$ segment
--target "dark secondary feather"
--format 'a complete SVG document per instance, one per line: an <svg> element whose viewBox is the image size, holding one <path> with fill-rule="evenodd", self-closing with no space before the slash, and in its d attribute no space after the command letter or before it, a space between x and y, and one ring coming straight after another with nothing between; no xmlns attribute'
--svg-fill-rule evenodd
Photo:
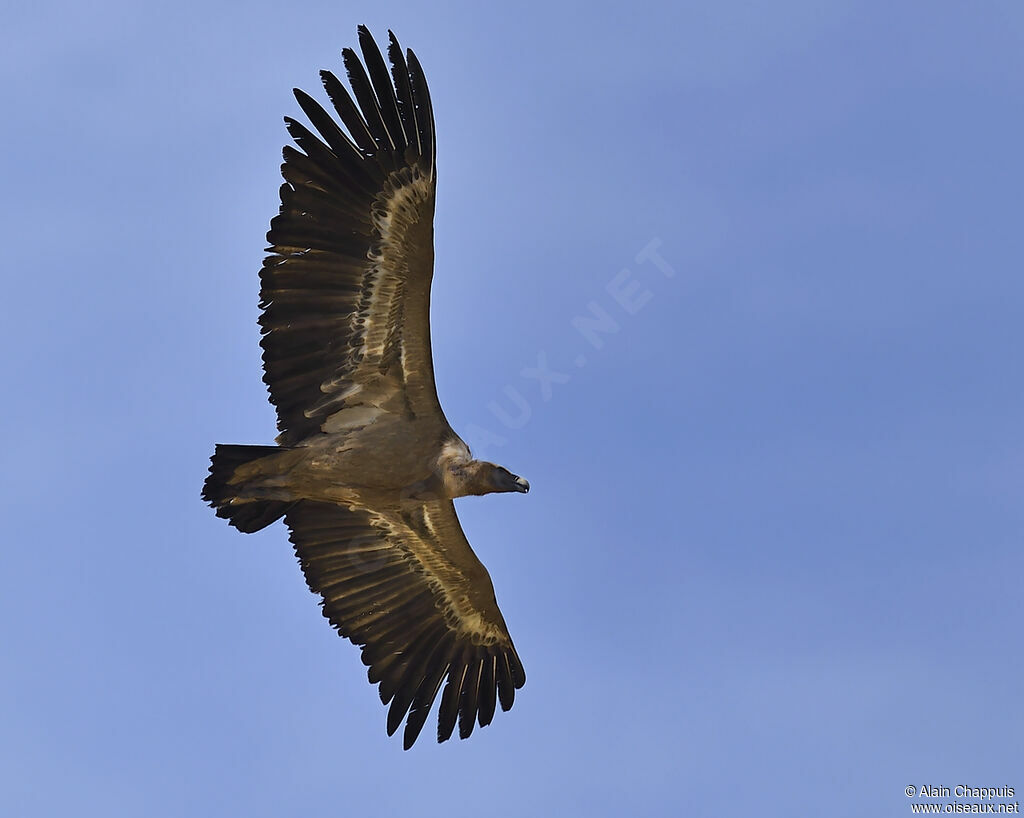
<svg viewBox="0 0 1024 818"><path fill-rule="evenodd" d="M429 504L430 525L413 519L410 525L369 512L302 500L287 512L285 519L309 588L323 597L323 613L340 633L361 647L370 682L378 684L381 701L390 704L386 728L391 736L405 720L404 745L407 750L415 741L446 678L439 714L438 741L450 738L457 720L461 738L469 737L476 722L485 727L492 719L497 699L505 711L514 703L514 691L526 683L522 666L497 607L489 577L464 540L451 501ZM488 639L470 627L459 630L445 613L450 604L447 585L441 584L417 554L453 553L459 547L459 574L465 578L449 591L471 597L480 618L495 625L501 635ZM443 532L435 538L431 530Z"/></svg>
<svg viewBox="0 0 1024 818"><path fill-rule="evenodd" d="M268 254L261 272L261 317L264 376L278 414L279 442L290 446L321 430L326 417L344 407L353 387L384 374L399 389L408 387L414 410L439 411L429 353L429 288L433 262L432 233L434 166L433 118L429 95L420 64L411 51L404 55L392 34L390 43L391 79L380 51L366 29L360 26L360 44L369 74L352 50L343 53L355 100L333 73L321 72L325 90L345 129L310 95L296 89L295 98L317 133L290 117L285 122L299 149L285 148L280 213L271 222ZM419 181L427 193L407 202L397 226L402 230L385 261L397 268L384 267L379 255L384 238L373 214L385 213L400 190ZM383 351L367 344L368 337L388 339ZM399 286L392 276L404 276Z"/></svg>

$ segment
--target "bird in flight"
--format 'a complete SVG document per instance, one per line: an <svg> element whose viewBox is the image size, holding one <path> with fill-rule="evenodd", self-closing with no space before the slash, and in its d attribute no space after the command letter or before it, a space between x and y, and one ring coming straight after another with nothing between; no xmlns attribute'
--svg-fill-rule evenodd
<svg viewBox="0 0 1024 818"><path fill-rule="evenodd" d="M461 739L491 722L497 703L507 712L526 676L498 606L489 574L473 552L456 515L452 498L501 492L528 492L529 482L497 464L477 460L447 422L436 394L429 333L429 298L433 267L433 220L436 180L434 119L427 84L415 53L403 50L389 31L388 65L366 27L357 29L363 62L351 48L342 53L352 93L329 71L320 76L338 120L298 88L293 93L317 134L291 117L284 120L298 148L284 147L280 212L271 222L268 251L259 277L264 378L278 416L277 446L217 445L201 497L240 532L255 532L283 517L310 590L322 597L323 614L342 635L361 647L361 657L387 711L387 732L392 736L404 720L404 748L413 746L439 693L437 741L448 740L457 723Z"/></svg>

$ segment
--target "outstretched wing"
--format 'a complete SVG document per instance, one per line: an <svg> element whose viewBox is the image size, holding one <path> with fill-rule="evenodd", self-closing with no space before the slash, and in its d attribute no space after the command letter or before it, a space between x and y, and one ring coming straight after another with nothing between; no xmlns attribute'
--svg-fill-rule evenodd
<svg viewBox="0 0 1024 818"><path fill-rule="evenodd" d="M387 515L303 500L285 514L290 536L310 589L322 596L323 613L340 633L361 647L370 682L378 683L381 701L389 705L387 732L391 736L405 719L404 746L408 750L416 740L444 680L438 718L438 742L449 739L458 721L460 738L468 738L477 722L482 728L491 722L498 701L505 712L513 706L515 690L525 685L525 673L500 612L487 571L474 554L462 530L450 500L422 504Z"/></svg>
<svg viewBox="0 0 1024 818"><path fill-rule="evenodd" d="M429 338L429 294L433 265L433 219L436 176L433 114L423 71L411 50L405 55L390 31L391 74L366 27L359 27L359 38L365 67L351 48L342 52L354 98L331 72L321 71L322 83L345 130L311 97L296 88L296 98L320 137L298 122L286 117L287 128L301 150L285 147L280 214L272 220L268 238L270 245L261 273L261 315L264 379L278 413L279 443L291 445L319 431L331 431L342 410L353 407L382 407L420 417L434 412L445 425L434 382Z"/></svg>

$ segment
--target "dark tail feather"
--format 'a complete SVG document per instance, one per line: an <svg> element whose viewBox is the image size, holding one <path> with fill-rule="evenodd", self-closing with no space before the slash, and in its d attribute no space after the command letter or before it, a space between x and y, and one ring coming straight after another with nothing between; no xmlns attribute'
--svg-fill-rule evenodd
<svg viewBox="0 0 1024 818"><path fill-rule="evenodd" d="M229 483L239 466L282 451L281 447L275 446L217 444L211 462L210 473L205 482L201 498L215 509L217 516L228 520L230 524L245 533L253 533L269 525L284 515L293 503L285 501L253 500L232 503L238 487Z"/></svg>

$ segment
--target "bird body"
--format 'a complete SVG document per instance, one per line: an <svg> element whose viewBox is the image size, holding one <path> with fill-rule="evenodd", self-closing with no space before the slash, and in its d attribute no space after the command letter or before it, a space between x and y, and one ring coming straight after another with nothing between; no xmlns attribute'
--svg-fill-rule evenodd
<svg viewBox="0 0 1024 818"><path fill-rule="evenodd" d="M379 415L371 423L345 434L318 435L294 447L251 447L258 456L236 467L228 482L232 490L230 504L241 505L266 501L294 502L302 499L373 507L400 506L405 503L479 495L504 491L528 491L529 483L490 463L473 459L468 446L455 435L434 438L419 432L423 424L393 416ZM381 457L382 451L394 454L385 459Z"/></svg>
<svg viewBox="0 0 1024 818"><path fill-rule="evenodd" d="M404 745L407 750L415 741L439 692L438 741L447 740L457 722L462 739L491 721L498 703L507 711L526 677L495 598L491 579L466 540L451 500L460 496L529 491L529 483L499 465L477 460L447 422L437 397L430 344L429 303L434 260L433 242L436 160L433 110L420 62L390 34L390 71L367 29L359 27L362 62L352 49L342 51L352 93L330 72L321 72L322 83L344 128L311 97L296 89L295 96L319 135L291 118L285 121L299 148L285 147L280 214L271 221L260 295L264 378L278 414L277 446L217 445L202 498L241 532L255 532L283 517L310 589L321 596L324 614L341 634L361 647L363 660L388 710L389 735L405 720Z"/></svg>

